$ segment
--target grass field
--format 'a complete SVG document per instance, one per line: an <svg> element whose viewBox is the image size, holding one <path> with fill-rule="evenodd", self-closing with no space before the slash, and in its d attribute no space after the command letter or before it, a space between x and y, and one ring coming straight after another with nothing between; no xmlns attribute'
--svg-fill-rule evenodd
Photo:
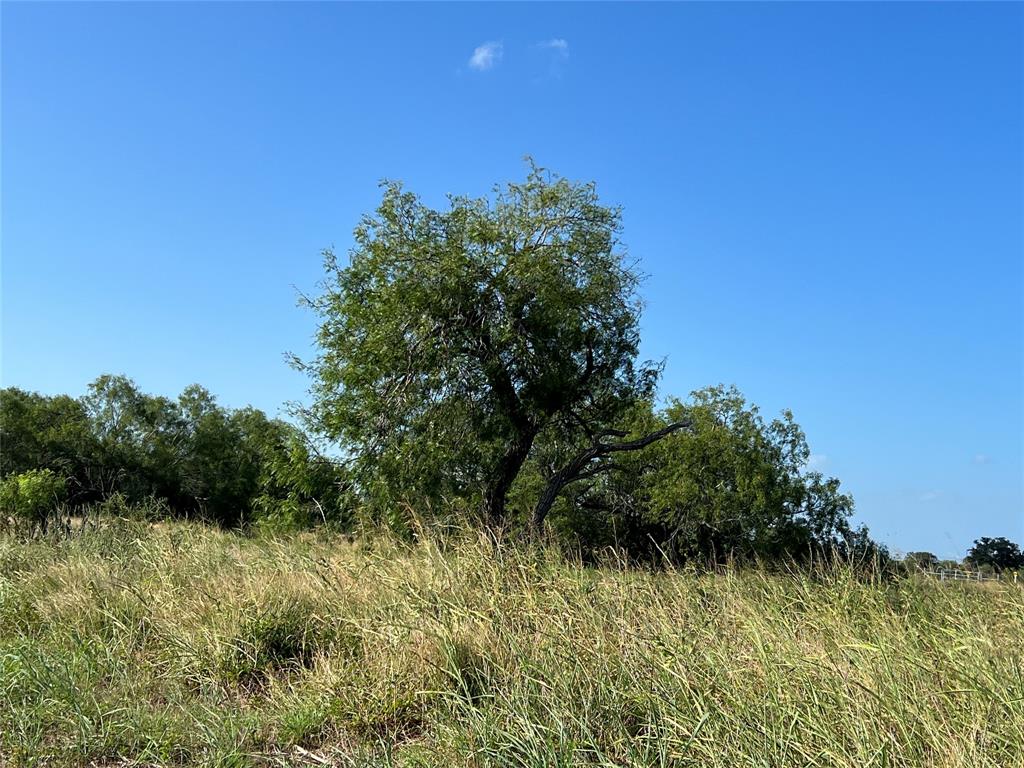
<svg viewBox="0 0 1024 768"><path fill-rule="evenodd" d="M712 766L1024 766L1024 589L1011 585L859 580L843 567L800 575L773 575L755 568L711 573L580 567L547 550L496 549L472 538L444 548L299 536L276 540L248 538L195 526L116 523L60 541L27 542L0 537L0 765L133 765Z"/></svg>

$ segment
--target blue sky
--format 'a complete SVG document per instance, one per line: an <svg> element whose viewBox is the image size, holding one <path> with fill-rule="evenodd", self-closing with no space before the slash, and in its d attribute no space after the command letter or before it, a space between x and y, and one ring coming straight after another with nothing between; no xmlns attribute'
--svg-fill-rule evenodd
<svg viewBox="0 0 1024 768"><path fill-rule="evenodd" d="M437 205L446 192L483 194L497 181L521 177L525 154L571 178L595 180L604 199L625 206L624 240L646 270L643 355L666 360L663 393L684 394L707 383L734 383L768 415L790 406L808 434L818 468L841 477L857 501L857 518L893 547L960 556L975 537L1005 535L1024 544L1024 490L1022 480L1024 296L1024 6L1017 4L558 5L114 4L3 3L2 13L2 384L77 395L100 372L126 372L148 391L171 394L200 381L231 407L252 403L272 413L304 394L306 382L282 362L284 351L308 352L314 319L295 306L295 287L312 290L321 273L320 248L347 249L353 225L378 200L377 180L396 177Z"/></svg>

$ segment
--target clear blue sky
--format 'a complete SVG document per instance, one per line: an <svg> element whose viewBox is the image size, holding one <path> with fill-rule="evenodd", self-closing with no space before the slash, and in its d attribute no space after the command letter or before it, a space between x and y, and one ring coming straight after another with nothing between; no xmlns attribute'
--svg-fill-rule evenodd
<svg viewBox="0 0 1024 768"><path fill-rule="evenodd" d="M1006 535L1024 544L1022 369L1024 222L1024 6L1019 4L557 5L69 4L2 4L2 383L41 391L79 393L100 372L126 372L148 391L174 395L192 381L207 385L228 406L252 403L272 413L304 394L306 382L282 362L283 351L307 352L314 320L295 307L294 286L310 291L319 277L321 247L347 248L354 223L378 201L377 180L396 177L438 205L446 192L485 193L493 182L522 176L524 153L571 178L596 180L604 199L625 206L625 240L647 272L644 356L667 359L663 392L681 394L714 382L735 383L769 415L790 406L809 437L818 467L841 478L857 500L857 518L891 546L958 556L979 535Z"/></svg>

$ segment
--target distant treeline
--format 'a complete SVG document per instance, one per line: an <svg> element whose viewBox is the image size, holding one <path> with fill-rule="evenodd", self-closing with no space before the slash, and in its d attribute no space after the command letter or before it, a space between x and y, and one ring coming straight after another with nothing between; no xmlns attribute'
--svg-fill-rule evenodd
<svg viewBox="0 0 1024 768"><path fill-rule="evenodd" d="M5 506L9 515L18 505L30 517L40 518L59 503L74 511L114 499L132 507L146 505L157 514L198 518L229 527L247 525L261 518L301 524L344 521L345 482L339 464L317 454L300 430L255 408L229 409L218 405L213 395L199 385L189 386L177 399L145 394L125 376L102 375L91 384L85 397L47 396L14 388L0 389L0 476L8 478L36 471L22 479L20 495L39 497L17 499L20 490L9 482Z"/></svg>

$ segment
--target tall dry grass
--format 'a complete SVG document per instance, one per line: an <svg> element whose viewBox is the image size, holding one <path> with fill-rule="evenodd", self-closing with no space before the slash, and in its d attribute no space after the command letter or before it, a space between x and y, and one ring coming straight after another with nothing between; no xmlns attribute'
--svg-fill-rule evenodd
<svg viewBox="0 0 1024 768"><path fill-rule="evenodd" d="M0 538L0 764L22 766L116 765L701 766L869 766L1024 767L1024 589L1012 585L866 580L843 566L780 575L757 569L647 572L613 565L587 569L543 548L496 547L482 539L407 547L383 539L354 543L305 535L276 540L252 539L189 525L158 526L122 523L59 540L29 542Z"/></svg>

